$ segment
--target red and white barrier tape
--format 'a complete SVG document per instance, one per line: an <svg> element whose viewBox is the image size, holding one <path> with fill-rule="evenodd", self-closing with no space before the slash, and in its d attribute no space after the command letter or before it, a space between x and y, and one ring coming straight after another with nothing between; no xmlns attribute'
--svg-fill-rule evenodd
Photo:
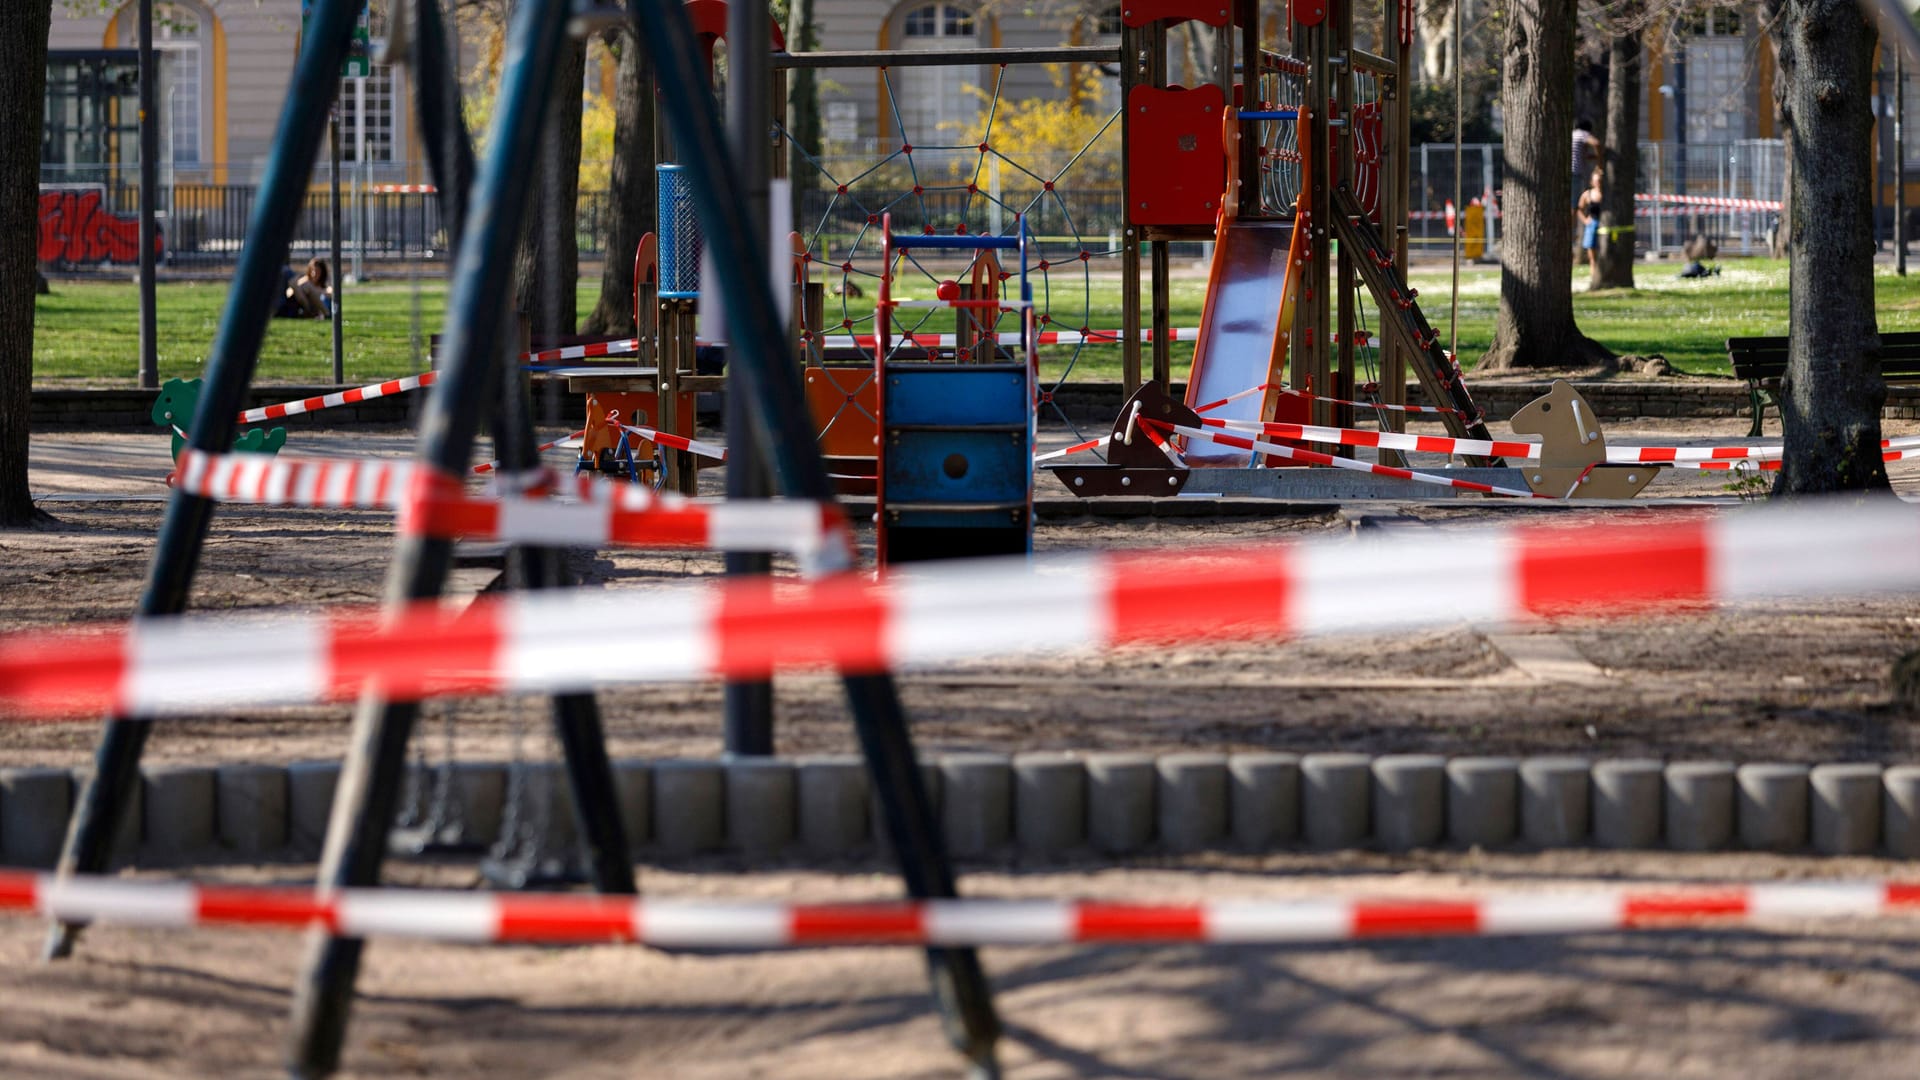
<svg viewBox="0 0 1920 1080"><path fill-rule="evenodd" d="M415 472L412 459L335 459L243 453L213 454L185 447L179 457L170 484L189 494L221 501L275 506L390 509L399 505Z"/></svg>
<svg viewBox="0 0 1920 1080"><path fill-rule="evenodd" d="M605 342L562 347L522 354L521 359L523 363L537 364L600 357L630 355L638 352L638 339L626 339Z"/></svg>
<svg viewBox="0 0 1920 1080"><path fill-rule="evenodd" d="M622 429L665 447L688 452L715 460L726 461L727 452L724 446L657 430L646 426L619 424Z"/></svg>
<svg viewBox="0 0 1920 1080"><path fill-rule="evenodd" d="M582 501L570 504L523 493L475 495L464 492L456 479L421 470L408 460L331 460L249 454L210 455L189 449L183 452L174 482L187 492L222 501L283 506L384 509L400 511L400 532L451 539L494 540L536 545L785 552L810 563L832 547L850 548L844 516L837 507L803 502L710 503L657 494L642 485L578 476L572 490ZM551 473L530 478L540 486L554 486Z"/></svg>
<svg viewBox="0 0 1920 1080"><path fill-rule="evenodd" d="M910 572L836 575L809 581L729 580L649 590L639 618L632 591L584 589L481 598L457 613L429 601L394 610L363 608L304 614L191 615L85 627L39 628L0 635L0 710L23 716L198 713L213 708L350 700L371 684L395 700L494 692L570 692L605 683L765 677L776 671L826 668L858 673L1069 648L1111 648L1143 642L1246 640L1345 632L1381 633L1462 623L1509 624L1557 614L1639 613L1776 597L1874 595L1920 590L1920 510L1889 500L1870 505L1807 503L1633 524L1527 525L1452 533L1444 566L1432 563L1430 536L1275 544L1236 549L1117 552L915 565ZM594 627L595 648L577 647L582 626ZM1381 565L1416 569L1397 576L1380 575ZM1203 625L1192 620L1196 605L1210 613Z"/></svg>
<svg viewBox="0 0 1920 1080"><path fill-rule="evenodd" d="M1094 439L1088 440L1057 450L1035 455L1033 459L1035 463L1051 460L1103 447L1111 441L1111 434Z"/></svg>
<svg viewBox="0 0 1920 1080"><path fill-rule="evenodd" d="M1767 472L1779 471L1783 464L1778 457L1754 461L1709 461L1676 463L1675 467L1683 469L1725 471L1737 471L1743 469L1754 469ZM1920 457L1920 448L1883 450L1882 459L1885 463Z"/></svg>
<svg viewBox="0 0 1920 1080"><path fill-rule="evenodd" d="M1507 488L1329 455L1261 440L1231 435L1222 431L1167 424L1142 417L1141 423L1190 438L1200 438L1220 445L1253 451L1295 461L1463 490L1520 498L1548 498L1525 489Z"/></svg>
<svg viewBox="0 0 1920 1080"><path fill-rule="evenodd" d="M561 438L542 444L534 449L536 453L542 453L557 448L570 441L584 437L586 429L582 429ZM472 472L482 474L493 473L499 468L501 461L495 460L473 466Z"/></svg>
<svg viewBox="0 0 1920 1080"><path fill-rule="evenodd" d="M1050 330L1037 332L1039 345L1109 344L1121 341L1124 335L1122 330ZM962 344L957 334L900 333L890 336L894 344L926 348L958 348ZM843 334L828 334L820 336L822 347L853 346L870 349L877 346L877 335ZM1169 328L1168 341L1194 340L1198 334L1198 328ZM1023 335L1017 332L1003 332L996 335L997 345L1016 346L1024 343ZM1142 329L1141 341L1154 340L1151 329ZM979 341L981 336L975 336L970 343Z"/></svg>
<svg viewBox="0 0 1920 1080"><path fill-rule="evenodd" d="M1397 404L1357 401L1337 398L1282 386L1277 388L1282 394L1373 411L1389 411L1413 414L1459 414L1460 410L1449 407Z"/></svg>
<svg viewBox="0 0 1920 1080"><path fill-rule="evenodd" d="M226 926L296 930L318 927L336 935L475 943L642 943L668 947L765 949L889 945L986 946L1213 944L1251 945L1425 937L1511 936L1667 929L1698 924L1741 925L1767 920L1879 919L1920 912L1920 882L1769 883L1702 888L1584 890L1576 892L1507 892L1447 899L1216 900L1163 904L1088 901L975 899L819 904L661 900L571 893L530 894L353 888L324 894L308 889L165 882L95 876L72 876L0 870L0 909L59 920L170 928Z"/></svg>
<svg viewBox="0 0 1920 1080"><path fill-rule="evenodd" d="M1274 437L1332 444L1458 455L1475 455L1534 459L1540 456L1541 444L1524 440L1480 440L1311 425L1210 418L1202 420L1204 426L1256 432ZM1608 446L1606 461L1617 464L1662 464L1778 458L1784 451L1780 443L1736 446ZM1882 446L1920 446L1920 438L1904 437L1893 440L1883 440Z"/></svg>
<svg viewBox="0 0 1920 1080"><path fill-rule="evenodd" d="M1722 210L1779 212L1783 205L1778 201L1727 197L1640 193L1635 196L1636 203L1659 205L1661 214L1681 213L1700 210Z"/></svg>
<svg viewBox="0 0 1920 1080"><path fill-rule="evenodd" d="M432 385L437 377L437 372L429 371L418 375L350 389L335 393L245 410L238 415L238 423L251 424L379 398L410 391Z"/></svg>

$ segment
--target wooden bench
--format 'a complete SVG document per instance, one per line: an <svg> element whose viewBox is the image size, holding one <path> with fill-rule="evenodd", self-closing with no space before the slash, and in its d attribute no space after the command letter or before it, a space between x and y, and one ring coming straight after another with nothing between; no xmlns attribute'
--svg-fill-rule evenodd
<svg viewBox="0 0 1920 1080"><path fill-rule="evenodd" d="M1788 338L1783 336L1729 338L1725 344L1735 377L1748 382L1753 416L1749 437L1759 437L1762 433L1762 416L1769 397L1778 409L1778 391L1788 363ZM1920 383L1920 332L1880 333L1882 350L1881 375L1888 384Z"/></svg>

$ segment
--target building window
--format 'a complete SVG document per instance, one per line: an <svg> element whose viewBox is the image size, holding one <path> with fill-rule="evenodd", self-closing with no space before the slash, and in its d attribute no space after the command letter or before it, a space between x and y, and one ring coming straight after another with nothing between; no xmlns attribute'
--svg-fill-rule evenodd
<svg viewBox="0 0 1920 1080"><path fill-rule="evenodd" d="M1116 5L1109 8L1103 13L1097 16L1096 27L1096 33L1105 36L1119 36L1123 31L1123 23L1119 7Z"/></svg>
<svg viewBox="0 0 1920 1080"><path fill-rule="evenodd" d="M908 12L904 20L904 33L907 38L973 37L974 33L973 12L959 6L934 4L922 7Z"/></svg>
<svg viewBox="0 0 1920 1080"><path fill-rule="evenodd" d="M398 134L396 121L397 81L399 74L393 65L373 64L370 76L343 80L340 104L341 114L342 160L354 163L388 163L394 161ZM377 55L382 44L375 42L372 49Z"/></svg>
<svg viewBox="0 0 1920 1080"><path fill-rule="evenodd" d="M199 165L204 161L203 150L206 121L208 74L207 20L203 14L185 3L158 3L154 8L153 35L158 77L156 91L160 120L161 162L177 165ZM123 47L138 47L138 15L130 4L119 16L118 40Z"/></svg>
<svg viewBox="0 0 1920 1080"><path fill-rule="evenodd" d="M981 114L981 97L969 88L979 82L979 69L972 66L898 67L890 77L903 139L913 143L941 145L966 143ZM978 47L973 11L954 4L931 4L908 10L904 15L902 49L914 51L948 51Z"/></svg>

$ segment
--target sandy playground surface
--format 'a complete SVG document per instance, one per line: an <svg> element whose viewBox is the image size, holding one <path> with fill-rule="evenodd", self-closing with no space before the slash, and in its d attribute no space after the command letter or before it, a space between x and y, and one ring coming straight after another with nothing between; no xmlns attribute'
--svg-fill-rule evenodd
<svg viewBox="0 0 1920 1080"><path fill-rule="evenodd" d="M1910 1076L1920 1030L1920 922L1857 923L1533 940L1416 942L1265 949L989 950L986 958L1009 1034L1002 1055L1013 1076ZM1521 633L1463 625L1411 635L1184 648L1113 656L1036 656L903 676L902 688L922 749L1175 748L1629 754L1757 760L1919 760L1913 713L1889 703L1888 666L1920 641L1920 603L1893 597L1841 603L1797 602L1631 623L1583 620ZM501 949L378 943L370 950L345 1066L351 1076L919 1077L954 1074L911 949L769 954L669 954L623 947ZM39 966L40 925L0 921L0 1074L77 1077L275 1074L299 939L266 932L180 933L97 927L72 963ZM1447 852L1398 857L1364 853L966 866L965 890L976 895L1160 898L1450 892L1463 887L1557 888L1606 882L1889 875L1904 868L1880 861L1775 857ZM373 601L379 595L391 533L387 515L231 508L220 511L196 587L196 608L217 609ZM46 501L61 527L0 536L0 629L126 615L138 594L162 508L157 501ZM169 721L149 742L148 760L213 762L337 758L345 745L345 706ZM892 897L898 887L877 863L821 867L714 859L642 869L642 889L656 895L814 899ZM157 495L166 451L157 434L35 438L36 493ZM617 688L602 696L616 756L718 753L718 687ZM1347 533L1353 514L1043 527L1041 548L1130 547ZM779 681L781 751L850 750L853 742L831 678L799 675ZM719 572L717 557L603 552L574 560L588 581L633 591L638 612L659 583ZM461 756L503 758L516 725L545 753L535 703L486 699L434 707L455 716ZM0 727L0 763L78 766L89 761L97 724ZM1735 421L1610 423L1619 442L1687 441L1740 435ZM1479 502L1360 507L1404 529L1486 520ZM292 450L403 454L408 435L299 433ZM219 866L196 874L244 880L311 881L311 866ZM395 880L468 885L470 865L395 865ZM1721 495L1725 476L1660 479L1649 496ZM498 571L479 558L455 575L456 592L485 589ZM1894 465L1900 487L1920 487L1920 465ZM1657 505L1603 516L1664 513Z"/></svg>

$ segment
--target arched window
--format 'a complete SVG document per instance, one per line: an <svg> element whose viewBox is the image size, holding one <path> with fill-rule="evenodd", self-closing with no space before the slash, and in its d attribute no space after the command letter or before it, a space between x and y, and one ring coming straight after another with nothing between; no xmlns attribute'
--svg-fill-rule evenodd
<svg viewBox="0 0 1920 1080"><path fill-rule="evenodd" d="M972 66L947 66L939 67L905 67L894 69L892 83L901 131L896 133L906 140L928 144L953 144L966 142L981 114L981 98L967 88L980 82L979 68ZM912 6L900 13L900 49L912 51L948 51L979 47L974 10L961 4L937 3Z"/></svg>
<svg viewBox="0 0 1920 1080"><path fill-rule="evenodd" d="M212 84L209 14L197 4L178 0L154 5L153 38L159 79L156 88L161 122L160 135L161 161L176 165L195 166L207 161L210 100L208 89ZM116 20L120 47L137 48L138 21L131 5Z"/></svg>

